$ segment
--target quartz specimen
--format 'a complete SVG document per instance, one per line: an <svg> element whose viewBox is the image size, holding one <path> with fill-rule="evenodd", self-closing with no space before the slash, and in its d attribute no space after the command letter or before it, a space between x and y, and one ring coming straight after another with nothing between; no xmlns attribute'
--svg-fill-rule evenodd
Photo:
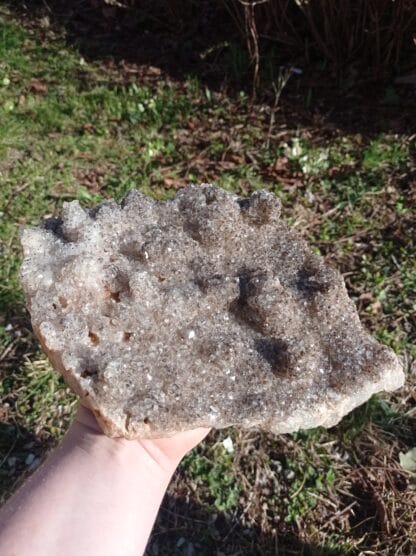
<svg viewBox="0 0 416 556"><path fill-rule="evenodd" d="M280 203L274 195L264 190L255 192L250 198L240 198L212 185L186 187L171 200L156 202L133 189L120 204L110 200L86 211L76 201L64 203L61 218L46 220L41 227L23 230L21 238L24 249L21 279L35 332L54 366L94 413L104 432L111 436L156 437L199 426L261 428L278 434L322 425L328 427L337 423L345 414L380 390L394 390L402 385L405 377L394 352L376 342L363 328L339 272L327 265L280 219Z"/></svg>

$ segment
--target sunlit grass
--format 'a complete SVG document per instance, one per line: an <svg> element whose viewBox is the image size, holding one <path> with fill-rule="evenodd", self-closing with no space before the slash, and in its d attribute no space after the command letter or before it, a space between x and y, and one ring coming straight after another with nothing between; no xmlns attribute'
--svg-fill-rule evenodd
<svg viewBox="0 0 416 556"><path fill-rule="evenodd" d="M369 139L347 136L313 142L295 128L285 140L268 146L259 118L250 122L245 94L233 100L213 92L193 78L178 87L161 83L157 88L138 83L114 84L99 65L87 63L76 49L67 47L62 39L42 42L9 18L0 16L0 317L0 354L8 350L0 394L7 415L0 433L0 452L5 464L11 456L20 474L26 469L27 441L21 441L10 451L11 438L26 438L27 431L42 438L57 439L65 432L74 410L75 399L30 336L18 274L20 262L19 227L37 224L44 216L58 213L63 201L77 199L86 207L111 196L118 199L134 187L157 199L167 199L183 184L213 181L230 191L245 195L263 187L275 192L283 202L283 215L323 254L345 274L349 291L370 331L409 360L416 357L412 319L416 309L416 267L410 219L415 209L397 177L407 173L412 155L408 137L383 134ZM330 431L316 430L278 439L233 432L234 456L223 449L223 431L186 458L181 467L189 493L196 484L206 507L230 515L244 505L247 525L262 516L262 526L276 527L277 515L283 525L308 531L311 539L320 539L319 526L314 525L313 515L341 501L337 490L362 455L357 448L373 426L378 428L380 445L387 454L389 438L409 438L408 402L376 397L344 420L341 426ZM350 532L335 533L328 530L326 541L329 555L354 548L355 538ZM14 488L12 464L0 476L4 494ZM269 173L276 161L284 170ZM258 498L253 503L252 490Z"/></svg>

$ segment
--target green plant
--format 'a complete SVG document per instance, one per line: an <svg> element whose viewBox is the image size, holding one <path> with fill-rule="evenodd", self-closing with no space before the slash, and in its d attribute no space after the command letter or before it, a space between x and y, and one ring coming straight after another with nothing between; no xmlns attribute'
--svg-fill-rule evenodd
<svg viewBox="0 0 416 556"><path fill-rule="evenodd" d="M227 452L221 444L218 444L213 446L208 457L194 452L185 457L181 465L191 478L198 484L200 488L206 488L213 501L215 508L220 511L231 510L237 506L241 488L233 470L233 456Z"/></svg>

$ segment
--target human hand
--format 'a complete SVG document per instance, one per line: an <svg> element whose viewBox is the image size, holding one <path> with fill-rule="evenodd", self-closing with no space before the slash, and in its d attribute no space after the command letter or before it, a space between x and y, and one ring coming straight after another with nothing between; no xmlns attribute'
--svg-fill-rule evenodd
<svg viewBox="0 0 416 556"><path fill-rule="evenodd" d="M175 468L186 453L205 437L209 429L197 429L179 433L169 438L128 440L124 438L110 438L103 433L90 410L80 405L75 418L63 440L34 474L8 503L0 518L0 553L33 556L53 556L59 553L63 556L78 554L122 555L143 554L157 513Z"/></svg>
<svg viewBox="0 0 416 556"><path fill-rule="evenodd" d="M152 459L161 468L168 471L174 470L185 454L193 448L206 437L210 430L209 428L198 428L177 433L170 437L153 439L141 438L134 440L128 440L124 438L110 438L104 435L95 418L92 412L80 403L72 428L80 432L87 432L95 438L105 442L111 450L116 452L123 451L137 451L138 447L142 448Z"/></svg>

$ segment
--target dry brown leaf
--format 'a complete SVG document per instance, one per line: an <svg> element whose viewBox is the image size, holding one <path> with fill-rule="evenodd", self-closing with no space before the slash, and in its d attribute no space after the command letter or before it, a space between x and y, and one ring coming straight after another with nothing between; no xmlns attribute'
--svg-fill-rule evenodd
<svg viewBox="0 0 416 556"><path fill-rule="evenodd" d="M45 83L40 80L36 78L32 78L29 85L29 90L36 93L41 94L46 94L48 91L48 87Z"/></svg>

